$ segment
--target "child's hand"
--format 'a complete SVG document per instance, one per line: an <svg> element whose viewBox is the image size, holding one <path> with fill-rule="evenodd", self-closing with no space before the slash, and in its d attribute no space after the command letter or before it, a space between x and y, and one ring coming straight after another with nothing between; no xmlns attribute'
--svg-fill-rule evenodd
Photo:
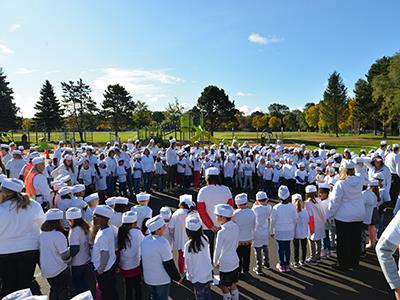
<svg viewBox="0 0 400 300"><path fill-rule="evenodd" d="M275 235L273 234L271 234L271 238L274 238Z"/></svg>

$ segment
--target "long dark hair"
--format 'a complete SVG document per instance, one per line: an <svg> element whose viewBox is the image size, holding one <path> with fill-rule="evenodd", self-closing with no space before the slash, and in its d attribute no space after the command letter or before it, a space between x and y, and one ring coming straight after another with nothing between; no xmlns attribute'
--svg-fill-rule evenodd
<svg viewBox="0 0 400 300"><path fill-rule="evenodd" d="M206 181L208 185L219 185L221 184L220 177L219 175L210 175L206 177Z"/></svg>
<svg viewBox="0 0 400 300"><path fill-rule="evenodd" d="M69 166L65 163L68 161L64 159L63 162L64 165L67 170L71 170L72 172L73 174L74 172L74 164L72 159L71 162L71 166Z"/></svg>
<svg viewBox="0 0 400 300"><path fill-rule="evenodd" d="M61 225L61 220L48 220L44 222L41 227L41 231L45 232L49 232L55 230L63 233L64 234L66 233L64 229L62 223Z"/></svg>
<svg viewBox="0 0 400 300"><path fill-rule="evenodd" d="M114 207L114 211L117 212L122 213L127 211L127 205L123 204L115 204Z"/></svg>
<svg viewBox="0 0 400 300"><path fill-rule="evenodd" d="M77 227L77 226L81 227L81 228L87 236L90 232L90 228L89 224L85 222L82 218L78 218L80 219L73 219L72 225L71 228Z"/></svg>
<svg viewBox="0 0 400 300"><path fill-rule="evenodd" d="M146 225L147 220L151 219L149 218L145 218L142 223L141 225L142 225L141 229L142 228L141 232L142 230L143 235L147 235L146 233L148 229Z"/></svg>
<svg viewBox="0 0 400 300"><path fill-rule="evenodd" d="M126 249L126 248L131 246L131 242L129 234L130 229L132 228L132 224L126 224L124 223L119 227L118 232L117 242L118 246L118 250Z"/></svg>
<svg viewBox="0 0 400 300"><path fill-rule="evenodd" d="M204 238L207 242L208 241L207 237L203 234L203 232L202 228L196 231L192 231L186 228L186 233L190 241L189 246L189 252L198 253L204 246L203 240Z"/></svg>

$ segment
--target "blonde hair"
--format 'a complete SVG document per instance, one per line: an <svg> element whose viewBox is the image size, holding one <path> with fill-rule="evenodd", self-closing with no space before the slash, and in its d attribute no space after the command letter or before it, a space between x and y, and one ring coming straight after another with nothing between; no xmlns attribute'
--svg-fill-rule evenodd
<svg viewBox="0 0 400 300"><path fill-rule="evenodd" d="M354 175L355 173L355 169L351 169L341 168L339 170L339 180L345 180L350 176Z"/></svg>
<svg viewBox="0 0 400 300"><path fill-rule="evenodd" d="M292 203L296 208L297 212L300 213L302 211L303 207L303 201L300 199L296 199L292 201Z"/></svg>

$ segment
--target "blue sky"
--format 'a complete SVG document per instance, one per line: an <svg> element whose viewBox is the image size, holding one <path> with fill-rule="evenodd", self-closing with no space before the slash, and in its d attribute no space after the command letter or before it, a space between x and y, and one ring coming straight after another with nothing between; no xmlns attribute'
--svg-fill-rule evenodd
<svg viewBox="0 0 400 300"><path fill-rule="evenodd" d="M161 110L176 97L186 106L194 105L204 87L211 84L224 88L239 109L248 114L257 109L265 111L270 103L279 102L294 108L302 107L308 101L320 101L329 74L336 70L342 74L345 83L351 93L357 79L363 76L376 59L385 55L391 55L400 50L400 1L333 0L329 1L306 0L280 1L259 0L255 1L204 0L82 1L49 0L23 1L0 0L0 62L14 90L16 101L25 117L34 115L33 107L43 83L47 78L55 87L57 94L61 99L60 82L82 78L92 86L94 98L100 103L104 89L109 84L120 83L126 87L135 98L147 102L150 109Z"/></svg>

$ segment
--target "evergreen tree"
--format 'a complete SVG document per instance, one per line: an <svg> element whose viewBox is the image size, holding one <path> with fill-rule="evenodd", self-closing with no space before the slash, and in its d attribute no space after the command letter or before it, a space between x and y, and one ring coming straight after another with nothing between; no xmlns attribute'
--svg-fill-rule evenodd
<svg viewBox="0 0 400 300"><path fill-rule="evenodd" d="M197 103L197 107L203 115L205 128L209 130L212 136L218 126L223 128L224 124L232 122L235 118L236 109L234 101L229 100L229 96L225 92L224 90L219 88L216 86L207 86L203 91L198 99Z"/></svg>
<svg viewBox="0 0 400 300"><path fill-rule="evenodd" d="M102 103L103 112L103 116L109 121L114 131L116 136L118 136L118 132L124 127L127 127L132 124L132 115L135 108L135 103L132 99L132 97L126 89L122 86L118 84L113 85L109 85L106 90L104 94L104 99Z"/></svg>
<svg viewBox="0 0 400 300"><path fill-rule="evenodd" d="M332 130L333 130L338 138L339 134L339 124L343 118L343 113L347 106L347 90L339 73L335 71L330 75L328 81L328 85L324 93L323 99L320 103L321 107L321 116L323 120L328 126Z"/></svg>
<svg viewBox="0 0 400 300"><path fill-rule="evenodd" d="M6 131L18 128L21 122L21 118L18 117L17 114L19 111L19 109L14 102L13 94L13 90L9 86L9 82L7 82L6 77L3 72L3 68L0 68L0 130Z"/></svg>
<svg viewBox="0 0 400 300"><path fill-rule="evenodd" d="M56 97L53 87L50 82L46 80L40 92L40 96L34 107L37 112L35 114L33 119L36 126L40 129L46 132L48 136L48 140L50 140L50 132L58 128L61 128L63 120L63 114L64 112L59 101Z"/></svg>
<svg viewBox="0 0 400 300"><path fill-rule="evenodd" d="M72 128L78 131L80 136L80 140L83 141L83 131L89 126L89 122L98 111L95 101L90 97L91 90L90 86L84 83L82 79L79 79L76 83L72 81L67 82L62 82L61 84L63 92L63 104L68 114L67 116L69 123L74 127Z"/></svg>

